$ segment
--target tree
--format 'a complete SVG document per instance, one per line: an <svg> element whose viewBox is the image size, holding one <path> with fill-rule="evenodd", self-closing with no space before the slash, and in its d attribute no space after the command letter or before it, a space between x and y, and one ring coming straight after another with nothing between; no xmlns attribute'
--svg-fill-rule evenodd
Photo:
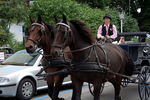
<svg viewBox="0 0 150 100"><path fill-rule="evenodd" d="M99 8L103 9L107 6L108 6L111 0L76 0L76 1L81 3L85 3L94 8Z"/></svg>
<svg viewBox="0 0 150 100"><path fill-rule="evenodd" d="M0 10L2 13L0 14L0 18L4 18L2 19L8 24L14 22L24 22L26 26L29 26L29 16L33 17L35 20L38 14L42 15L42 16L46 22L51 24L55 24L53 17L56 16L60 18L61 18L62 14L63 14L67 15L68 19L79 19L85 22L91 28L92 28L94 34L96 37L97 30L99 26L99 25L103 23L103 17L105 14L109 14L112 15L113 19L112 21L118 28L119 31L120 25L119 15L118 11L115 9L108 9L110 8L104 9L92 8L86 4L76 2L75 0L62 0L60 3L60 0L37 0L30 6L26 5L22 0L10 0L10 1L6 3L3 7L0 8ZM133 31L134 28L134 31L138 29L138 27L136 23L137 23L136 20L131 17L128 17L125 21L126 23L124 24L128 27L130 26L131 29L126 29L128 28L123 29L126 31ZM107 5L106 1L111 1L109 0L88 0L88 2L97 2L101 7L103 3L99 3L103 1L105 5ZM134 23L127 24L129 23L126 22L130 22L127 20L132 20ZM7 26L9 25L5 25Z"/></svg>
<svg viewBox="0 0 150 100"><path fill-rule="evenodd" d="M26 22L26 19L29 19L27 18L28 14L28 8L25 2L21 0L3 0L5 1L0 1L0 13L1 11L0 16L0 46L9 46L15 50L16 51L21 50L19 49L23 49L23 43L20 43L15 40L13 34L9 32L9 27L11 23L16 22L14 23L22 22Z"/></svg>
<svg viewBox="0 0 150 100"><path fill-rule="evenodd" d="M81 4L71 0L63 0L61 3L60 0L48 0L50 1L44 0L36 0L38 1L34 2L30 9L30 15L32 15L34 17L38 15L38 14L42 15L45 20L50 23L54 23L53 20L54 15L58 16L60 19L63 13L64 14L70 19L79 19L83 21L88 24L89 27L92 28L94 34L96 37L97 30L99 26L99 25L103 23L103 17L105 14L109 14L112 15L113 19L112 21L118 28L119 31L120 25L119 12L115 9L108 9L110 8L103 10L95 8L92 8L85 4ZM127 31L134 31L138 30L137 21L130 16L126 15L128 17L125 20L125 24L126 26L131 28L132 29L126 28L123 30ZM128 23L129 21L130 20L134 23Z"/></svg>
<svg viewBox="0 0 150 100"><path fill-rule="evenodd" d="M118 7L116 8L121 11L125 11L126 13L130 14L135 18L137 19L139 24L138 24L140 28L141 31L146 31L150 32L150 27L149 29L150 25L150 21L149 17L150 19L150 13L149 15L150 10L149 6L150 4L150 0L112 0L110 4L111 9L112 8L116 7L114 8ZM141 10L140 14L137 10L138 9L140 8Z"/></svg>
<svg viewBox="0 0 150 100"><path fill-rule="evenodd" d="M24 1L20 0L7 0L4 2L3 3L0 8L0 13L1 11L0 16L0 20L1 18L0 23L0 24L5 30L9 30L9 27L8 27L11 23L16 22L14 23L19 22L25 21L28 15L28 8Z"/></svg>
<svg viewBox="0 0 150 100"><path fill-rule="evenodd" d="M10 41L13 36L12 35L7 33L3 28L4 27L0 26L0 46L3 46L9 44Z"/></svg>

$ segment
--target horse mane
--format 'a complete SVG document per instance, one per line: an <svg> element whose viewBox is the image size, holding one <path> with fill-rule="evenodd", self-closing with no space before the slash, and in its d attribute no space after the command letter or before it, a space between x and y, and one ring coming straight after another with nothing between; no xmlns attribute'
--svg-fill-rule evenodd
<svg viewBox="0 0 150 100"><path fill-rule="evenodd" d="M51 38L54 39L54 27L51 25L44 22L43 22L47 27L50 32L48 32L46 33L50 33Z"/></svg>
<svg viewBox="0 0 150 100"><path fill-rule="evenodd" d="M86 24L79 20L71 20L69 21L73 26L74 24L74 27L78 30L79 34L84 41L90 43L91 45L94 41L93 37L91 33L92 33L90 28L88 28Z"/></svg>

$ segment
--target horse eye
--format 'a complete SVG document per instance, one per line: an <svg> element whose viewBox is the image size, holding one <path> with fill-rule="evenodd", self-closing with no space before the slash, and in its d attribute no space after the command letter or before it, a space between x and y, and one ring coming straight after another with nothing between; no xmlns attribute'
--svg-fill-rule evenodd
<svg viewBox="0 0 150 100"><path fill-rule="evenodd" d="M64 41L66 41L67 37L64 37Z"/></svg>
<svg viewBox="0 0 150 100"><path fill-rule="evenodd" d="M39 35L42 35L42 31L40 29L38 32Z"/></svg>
<svg viewBox="0 0 150 100"><path fill-rule="evenodd" d="M63 31L61 32L64 34L67 32Z"/></svg>

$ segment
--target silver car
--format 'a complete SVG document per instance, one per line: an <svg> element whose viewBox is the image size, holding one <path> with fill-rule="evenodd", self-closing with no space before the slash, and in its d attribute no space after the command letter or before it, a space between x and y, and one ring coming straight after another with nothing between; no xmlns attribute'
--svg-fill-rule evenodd
<svg viewBox="0 0 150 100"><path fill-rule="evenodd" d="M46 81L36 76L36 74L40 71L41 67L42 67L40 61L41 63L42 55L41 55L37 53L29 54L25 51L27 50L22 50L17 52L4 61L0 67L0 97L7 97L11 96L15 97L15 96L20 100L24 100L22 99L28 98L30 99L35 94L37 90L39 90L47 88L47 86ZM69 80L65 80L67 81L62 84L66 84L71 83Z"/></svg>

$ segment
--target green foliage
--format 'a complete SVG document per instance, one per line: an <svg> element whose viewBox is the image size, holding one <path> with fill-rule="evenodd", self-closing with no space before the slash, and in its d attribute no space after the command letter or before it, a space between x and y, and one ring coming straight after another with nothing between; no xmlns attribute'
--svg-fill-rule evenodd
<svg viewBox="0 0 150 100"><path fill-rule="evenodd" d="M29 16L33 17L35 20L37 17L37 15L41 15L46 22L50 24L54 24L54 16L57 16L58 18L62 18L62 14L65 14L69 20L74 19L79 19L85 22L92 30L94 34L94 36L96 36L97 30L101 23L102 25L103 23L103 17L105 14L109 14L112 15L112 23L116 25L119 31L120 29L120 20L118 15L119 15L118 11L115 9L108 9L110 8L104 9L97 9L100 8L104 8L108 5L111 0L87 0L88 2L87 3L89 4L86 4L75 2L80 0L36 0L35 0L33 4L30 6L29 6L22 1L24 0L9 0L9 1L4 3L0 8L0 20L1 18L0 25L5 31L6 32L1 32L6 35L9 35L4 33L9 33L8 32L9 24L13 23L14 22L24 22L26 26L29 26L30 23ZM126 17L124 21L125 22L124 26L124 31L129 32L134 31L138 31L138 28L136 20L131 17L126 15ZM21 49L24 46L20 43L16 42L13 38L13 36L10 36L12 40L10 42L9 40L9 45L13 48ZM0 41L4 41L5 40L4 38ZM89 2L93 2L91 4L90 6ZM0 44L6 43L8 42L3 42ZM92 7L96 7L97 8L90 8ZM86 1L86 0L82 0L82 1ZM99 4L101 5L96 5L98 4ZM96 2L97 4L95 5Z"/></svg>
<svg viewBox="0 0 150 100"><path fill-rule="evenodd" d="M93 8L99 8L103 9L110 4L111 0L76 0L76 1L81 3L85 3L92 7Z"/></svg>
<svg viewBox="0 0 150 100"><path fill-rule="evenodd" d="M0 28L0 47L7 46L8 46L15 50L16 51L23 49L24 49L23 43L19 42L17 42L14 38L13 34L8 32L8 34L2 27L1 25Z"/></svg>
<svg viewBox="0 0 150 100"><path fill-rule="evenodd" d="M28 14L28 8L23 1L24 0L11 0L7 1L0 1L0 20L1 18L0 23L0 46L8 46L12 48L16 51L21 50L19 49L23 49L23 43L20 43L15 40L13 34L9 33L9 27L8 27L11 23L16 22L14 23L21 22L25 22L28 17L27 18Z"/></svg>
<svg viewBox="0 0 150 100"><path fill-rule="evenodd" d="M125 16L124 25L124 31L127 32L138 32L139 31L139 27L138 26L137 28L138 24L136 19L131 17L132 16Z"/></svg>
<svg viewBox="0 0 150 100"><path fill-rule="evenodd" d="M26 4L25 6L25 2L24 4L23 0L8 0L10 1L6 1L2 6L1 4L0 10L1 14L0 12L0 19L2 19L0 22L2 23L3 20L3 24L0 25L5 26L6 29L4 30L8 30L6 26L7 26L13 22L20 22L25 21L28 15L28 8Z"/></svg>
<svg viewBox="0 0 150 100"><path fill-rule="evenodd" d="M18 51L24 49L25 49L25 48L22 42L17 42L17 41L13 39L9 41L9 47L11 47L14 51Z"/></svg>
<svg viewBox="0 0 150 100"><path fill-rule="evenodd" d="M103 17L105 14L109 14L112 15L113 21L112 19L112 23L116 25L118 28L119 31L120 29L120 20L118 15L119 15L118 11L114 9L109 9L101 10L96 8L92 8L85 4L80 4L74 1L70 0L62 0L60 3L60 0L36 0L38 1L34 2L30 9L30 17L31 15L36 18L36 16L40 14L44 19L45 20L50 23L54 23L53 20L54 20L53 18L54 16L58 16L60 19L62 15L63 14L67 15L68 19L79 19L85 22L91 29L92 27L93 32L95 35L96 37L97 30L100 24L103 24ZM125 26L131 28L125 28L125 31L134 31L138 29L137 23L135 19L131 19L133 18L127 16L127 18L125 20ZM133 22L130 22L131 21Z"/></svg>
<svg viewBox="0 0 150 100"><path fill-rule="evenodd" d="M0 26L0 46L3 46L8 44L10 39L12 38L12 35L11 34L6 32L3 28L4 27Z"/></svg>
<svg viewBox="0 0 150 100"><path fill-rule="evenodd" d="M138 22L139 28L140 26L140 31L145 31L150 32L150 27L149 29L150 25L150 16L149 11L150 13L150 6L149 8L150 2L150 0L115 0L111 0L110 7L112 8L116 8L121 11L125 11L127 13L132 15L132 17L136 18ZM138 8L141 8L141 12L139 14L137 11ZM128 2L130 1L130 3Z"/></svg>

